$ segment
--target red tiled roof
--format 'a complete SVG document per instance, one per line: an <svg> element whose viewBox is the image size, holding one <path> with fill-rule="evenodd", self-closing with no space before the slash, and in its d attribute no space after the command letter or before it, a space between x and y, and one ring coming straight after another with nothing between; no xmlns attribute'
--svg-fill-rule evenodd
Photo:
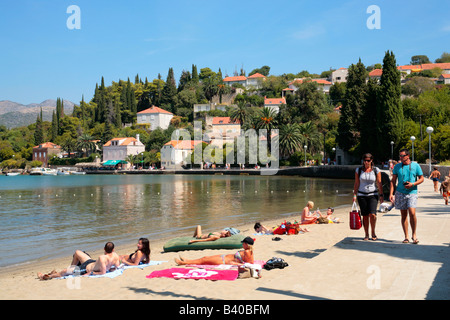
<svg viewBox="0 0 450 320"><path fill-rule="evenodd" d="M136 114L145 114L160 113L169 114L173 115L174 114L170 112L161 108L154 106L151 107L145 110L139 112Z"/></svg>
<svg viewBox="0 0 450 320"><path fill-rule="evenodd" d="M32 147L35 148L61 148L60 146L55 144L51 142L46 142L41 144L37 145L39 146Z"/></svg>
<svg viewBox="0 0 450 320"><path fill-rule="evenodd" d="M248 78L244 76L235 76L233 77L227 77L222 80L225 82L229 82L240 81L244 81Z"/></svg>
<svg viewBox="0 0 450 320"><path fill-rule="evenodd" d="M286 100L283 96L283 98L265 98L264 103L266 105L272 104L275 105L286 104Z"/></svg>
<svg viewBox="0 0 450 320"><path fill-rule="evenodd" d="M443 74L440 76L446 79L450 79L450 74Z"/></svg>
<svg viewBox="0 0 450 320"><path fill-rule="evenodd" d="M123 146L130 145L134 142L137 142L137 139L133 137L121 137L119 138L114 138L108 141L104 146L104 147L111 146L112 141L119 141L123 140L123 142L119 144L121 145L119 146Z"/></svg>
<svg viewBox="0 0 450 320"><path fill-rule="evenodd" d="M450 69L450 63L435 63L433 64L422 64L421 66L423 70L428 70L436 68L445 69Z"/></svg>
<svg viewBox="0 0 450 320"><path fill-rule="evenodd" d="M257 78L266 78L265 76L259 73L256 73L248 77L248 79Z"/></svg>
<svg viewBox="0 0 450 320"><path fill-rule="evenodd" d="M431 64L412 65L397 66L398 70L418 70L416 71L423 70L430 70L435 68L439 68L445 70L449 70L450 68L450 63L429 63Z"/></svg>
<svg viewBox="0 0 450 320"><path fill-rule="evenodd" d="M306 79L302 78L304 79L294 79L289 85L297 83L303 83L303 81L310 81L315 82L319 84L327 84L331 85L332 83L326 80L322 79Z"/></svg>
<svg viewBox="0 0 450 320"><path fill-rule="evenodd" d="M234 125L239 124L239 121L233 122L232 122L230 117L214 117L212 123L214 125Z"/></svg>
<svg viewBox="0 0 450 320"><path fill-rule="evenodd" d="M193 150L196 145L200 143L203 143L203 141L199 140L171 140L165 144L165 146L169 146L169 145L176 149L189 150Z"/></svg>
<svg viewBox="0 0 450 320"><path fill-rule="evenodd" d="M370 77L374 77L381 76L382 74L382 69L376 69L372 70L369 74Z"/></svg>

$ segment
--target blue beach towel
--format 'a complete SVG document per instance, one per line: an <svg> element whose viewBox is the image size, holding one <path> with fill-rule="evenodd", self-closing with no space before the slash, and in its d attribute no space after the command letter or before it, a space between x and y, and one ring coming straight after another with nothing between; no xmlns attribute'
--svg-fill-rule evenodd
<svg viewBox="0 0 450 320"><path fill-rule="evenodd" d="M108 272L102 275L90 275L86 277L88 278L108 278L112 279L123 274L124 270L133 268L137 268L144 269L145 267L159 265L168 261L150 261L150 263L146 264L140 264L136 266L132 266L122 265L114 271ZM54 278L57 279L65 279L70 278L79 277L79 275L69 275L64 277Z"/></svg>

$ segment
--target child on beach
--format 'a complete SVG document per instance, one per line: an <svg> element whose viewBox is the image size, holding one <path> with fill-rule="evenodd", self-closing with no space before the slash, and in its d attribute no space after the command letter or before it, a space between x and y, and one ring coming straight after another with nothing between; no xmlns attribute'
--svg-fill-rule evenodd
<svg viewBox="0 0 450 320"><path fill-rule="evenodd" d="M445 202L445 205L448 205L449 189L450 179L448 179L443 182L442 182L439 190L443 197Z"/></svg>

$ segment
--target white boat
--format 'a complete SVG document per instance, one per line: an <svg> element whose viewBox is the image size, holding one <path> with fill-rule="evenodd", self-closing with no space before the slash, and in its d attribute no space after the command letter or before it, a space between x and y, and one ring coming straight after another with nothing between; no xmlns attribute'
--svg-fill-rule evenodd
<svg viewBox="0 0 450 320"><path fill-rule="evenodd" d="M57 170L48 168L43 168L43 170L42 174L46 176L56 176L57 174Z"/></svg>
<svg viewBox="0 0 450 320"><path fill-rule="evenodd" d="M30 171L30 175L42 175L43 173L43 168L39 168L41 167L37 168L32 168Z"/></svg>
<svg viewBox="0 0 450 320"><path fill-rule="evenodd" d="M57 175L70 175L71 173L69 169L65 168L59 168L57 171Z"/></svg>
<svg viewBox="0 0 450 320"><path fill-rule="evenodd" d="M87 173L83 171L70 171L70 174L73 175L84 175Z"/></svg>
<svg viewBox="0 0 450 320"><path fill-rule="evenodd" d="M5 174L8 176L16 176L22 174L19 172L9 172Z"/></svg>

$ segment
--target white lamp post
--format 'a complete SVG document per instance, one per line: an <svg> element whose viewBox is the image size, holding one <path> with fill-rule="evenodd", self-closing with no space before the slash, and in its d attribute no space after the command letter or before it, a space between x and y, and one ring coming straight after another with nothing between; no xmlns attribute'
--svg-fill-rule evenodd
<svg viewBox="0 0 450 320"><path fill-rule="evenodd" d="M306 155L307 145L304 145L305 155L305 167L307 165L306 160Z"/></svg>
<svg viewBox="0 0 450 320"><path fill-rule="evenodd" d="M432 159L431 154L431 133L432 133L434 129L432 127L428 127L427 126L426 131L429 135L429 174L431 174L431 157Z"/></svg>
<svg viewBox="0 0 450 320"><path fill-rule="evenodd" d="M410 139L412 142L412 161L414 161L414 142L416 138L414 137L416 136L411 136Z"/></svg>

